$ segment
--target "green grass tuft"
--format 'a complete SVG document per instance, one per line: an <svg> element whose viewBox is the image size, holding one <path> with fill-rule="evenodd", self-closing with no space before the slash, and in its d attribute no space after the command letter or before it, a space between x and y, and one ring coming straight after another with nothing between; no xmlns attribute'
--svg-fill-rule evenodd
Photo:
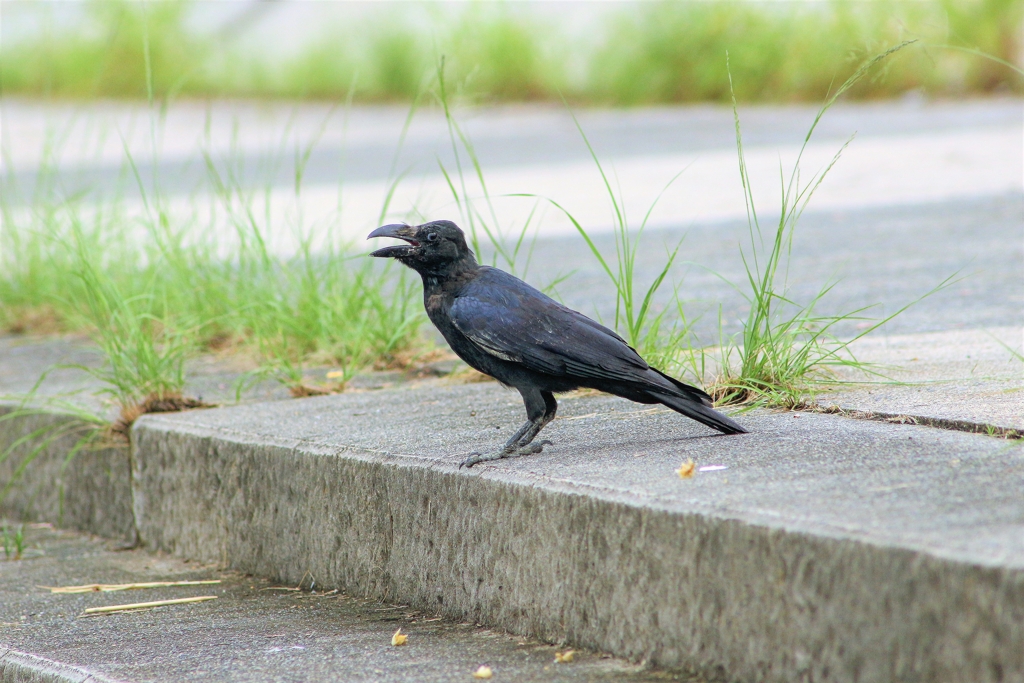
<svg viewBox="0 0 1024 683"><path fill-rule="evenodd" d="M6 228L0 232L0 325L13 332L59 331L87 333L104 353L105 365L87 370L105 384L114 404L129 411L151 399L180 397L185 390L185 366L196 354L233 352L256 364L255 376L272 376L291 386L302 383L303 368L310 364L340 367L342 383L367 365L405 364L422 344L418 332L423 316L411 278L364 258L351 245L333 237L339 215L312 226L303 222L300 210L292 220L272 213L270 188L244 188L231 172L219 172L209 157L208 195L195 195L189 207L169 208L167 198L148 188L134 172L133 159L126 157L127 176L134 176L144 202L141 216L118 197L88 197L91 204L40 192L27 211L0 202ZM289 229L300 247L294 253L277 253L266 243L270 234L287 234ZM301 206L303 149L295 153L295 207ZM244 164L243 159L228 160L227 167Z"/></svg>
<svg viewBox="0 0 1024 683"><path fill-rule="evenodd" d="M748 288L740 288L750 306L739 343L721 348L720 377L709 390L718 402L796 406L803 400L805 395L831 380L829 369L836 366L848 366L871 371L850 353L849 345L894 318L916 302L911 302L884 319L873 320L864 315L869 307L834 315L818 314L815 309L837 283L828 283L807 303L794 302L788 295L788 260L797 223L816 190L852 140L848 140L836 153L829 164L805 180L801 175L800 161L820 120L837 99L853 87L875 67L909 44L901 43L864 62L822 105L806 135L788 178L780 167L782 205L775 229L766 235L757 212L745 162L738 108L734 97L733 106L740 177L746 203L750 239L748 247L742 250ZM838 323L853 320L872 320L866 328L852 339L840 339L831 332ZM922 297L923 299L953 281L951 276Z"/></svg>
<svg viewBox="0 0 1024 683"><path fill-rule="evenodd" d="M19 525L12 530L5 523L0 532L2 535L2 543L6 560L21 560L25 547L24 525Z"/></svg>

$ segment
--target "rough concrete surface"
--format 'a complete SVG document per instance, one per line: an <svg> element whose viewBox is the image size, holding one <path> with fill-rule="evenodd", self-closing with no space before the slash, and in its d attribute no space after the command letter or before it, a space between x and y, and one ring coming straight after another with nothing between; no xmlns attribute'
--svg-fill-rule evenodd
<svg viewBox="0 0 1024 683"><path fill-rule="evenodd" d="M135 535L131 496L131 471L129 450L126 445L82 449L69 458L69 454L86 434L85 424L71 415L45 411L25 412L18 404L0 401L0 503L0 513L27 520L57 522L65 526L131 542ZM16 445L25 437L33 434L37 437Z"/></svg>
<svg viewBox="0 0 1024 683"><path fill-rule="evenodd" d="M106 677L84 669L17 650L0 643L0 679L6 683L119 683Z"/></svg>
<svg viewBox="0 0 1024 683"><path fill-rule="evenodd" d="M29 549L24 560L0 562L0 681L16 683L192 682L351 681L473 681L472 673L481 665L491 666L495 681L555 682L590 681L682 681L704 683L704 678L642 667L593 651L578 651L572 663L556 664L553 655L566 649L463 622L453 622L394 603L390 604L324 591L306 576L301 591L281 590L268 581L139 550L114 552L101 540L70 532L36 527L29 530ZM46 586L219 579L221 584L97 593L54 595L39 586ZM84 608L215 594L216 600L98 617L81 617ZM393 647L390 639L398 627L409 636L406 646Z"/></svg>
<svg viewBox="0 0 1024 683"><path fill-rule="evenodd" d="M555 641L562 640L668 666L725 671L739 680L891 680L998 681L1024 677L1024 502L1024 449L1014 442L917 426L896 426L816 414L758 413L740 417L753 434L720 438L664 409L645 409L615 398L579 397L563 400L560 416L543 434L556 442L541 454L461 471L455 465L468 451L492 448L522 419L519 397L490 384L379 391L140 419L135 429L135 510L141 538L153 548L295 583L308 571L323 583ZM674 471L686 460L727 467L682 480Z"/></svg>

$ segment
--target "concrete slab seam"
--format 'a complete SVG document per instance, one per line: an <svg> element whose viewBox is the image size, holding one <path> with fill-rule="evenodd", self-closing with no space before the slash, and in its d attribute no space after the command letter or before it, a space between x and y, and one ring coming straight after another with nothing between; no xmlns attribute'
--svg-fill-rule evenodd
<svg viewBox="0 0 1024 683"><path fill-rule="evenodd" d="M1010 440L1024 440L1024 433L1016 429L972 421L933 417L903 413L894 413L875 411L867 411L844 407L834 404L822 404L814 402L799 404L792 409L800 411L838 415L851 419L870 420L898 424L910 424L946 430L980 434Z"/></svg>
<svg viewBox="0 0 1024 683"><path fill-rule="evenodd" d="M0 656L0 680L4 683L121 683L116 680L80 667L66 664L28 653L22 652L1 644L0 649L4 655Z"/></svg>

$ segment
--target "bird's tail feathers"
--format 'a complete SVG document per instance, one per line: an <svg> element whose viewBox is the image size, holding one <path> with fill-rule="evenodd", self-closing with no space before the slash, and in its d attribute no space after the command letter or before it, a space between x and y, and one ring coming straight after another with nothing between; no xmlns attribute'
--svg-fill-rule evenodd
<svg viewBox="0 0 1024 683"><path fill-rule="evenodd" d="M650 391L651 397L670 408L688 417L717 430L725 434L736 434L747 433L746 429L727 416L700 402L694 400L686 396L674 396L670 394Z"/></svg>
<svg viewBox="0 0 1024 683"><path fill-rule="evenodd" d="M686 384L663 372L654 367L649 368L659 376L670 383L683 397L698 401L709 407L713 405L713 400L706 392L696 387Z"/></svg>

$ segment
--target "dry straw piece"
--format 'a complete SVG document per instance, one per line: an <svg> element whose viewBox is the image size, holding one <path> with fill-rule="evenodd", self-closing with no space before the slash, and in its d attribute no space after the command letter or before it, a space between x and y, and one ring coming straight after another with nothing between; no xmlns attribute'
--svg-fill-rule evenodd
<svg viewBox="0 0 1024 683"><path fill-rule="evenodd" d="M38 586L38 588L45 589L56 594L72 594L94 592L111 592L124 590L201 585L219 584L222 580L196 580L194 581L160 582L131 583L123 584L90 584L75 586L52 587L48 586Z"/></svg>
<svg viewBox="0 0 1024 683"><path fill-rule="evenodd" d="M175 599L138 603L116 605L101 607L87 608L84 613L86 615L94 615L151 608L172 605L201 602L216 599L218 596L201 596L197 597Z"/></svg>

